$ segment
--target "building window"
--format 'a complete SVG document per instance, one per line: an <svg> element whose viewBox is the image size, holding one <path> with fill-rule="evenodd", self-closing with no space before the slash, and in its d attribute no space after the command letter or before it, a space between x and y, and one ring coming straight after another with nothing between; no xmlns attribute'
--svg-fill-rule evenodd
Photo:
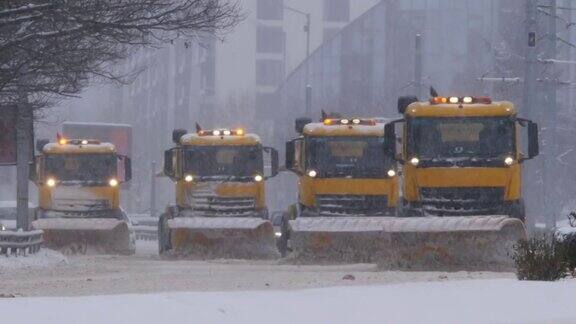
<svg viewBox="0 0 576 324"><path fill-rule="evenodd" d="M324 0L324 20L330 22L348 22L350 18L350 0Z"/></svg>
<svg viewBox="0 0 576 324"><path fill-rule="evenodd" d="M257 52L262 53L275 53L279 54L283 53L284 41L284 35L282 27L264 26L258 26L257 31Z"/></svg>
<svg viewBox="0 0 576 324"><path fill-rule="evenodd" d="M257 85L268 86L275 86L279 85L282 81L283 75L283 60L277 60L261 59L256 61L256 81Z"/></svg>
<svg viewBox="0 0 576 324"><path fill-rule="evenodd" d="M263 20L283 20L283 0L257 0L257 18Z"/></svg>

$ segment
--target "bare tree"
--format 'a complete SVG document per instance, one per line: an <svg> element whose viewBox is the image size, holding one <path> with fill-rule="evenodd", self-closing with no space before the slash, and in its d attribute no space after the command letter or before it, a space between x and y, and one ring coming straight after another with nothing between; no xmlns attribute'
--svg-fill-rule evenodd
<svg viewBox="0 0 576 324"><path fill-rule="evenodd" d="M161 46L182 37L191 38L207 33L217 36L226 32L242 18L238 4L234 1L209 0L37 0L5 0L0 2L0 104L15 103L23 92L38 106L45 105L58 98L75 95L88 84L88 80L95 76L118 80L123 76L114 74L113 64L134 50L146 46Z"/></svg>
<svg viewBox="0 0 576 324"><path fill-rule="evenodd" d="M33 112L39 108L49 106L59 99L77 94L95 77L121 80L123 76L114 74L113 64L133 51L144 46L160 46L179 38L192 38L202 34L218 35L232 27L242 18L236 0L1 0L0 5L0 106L14 106L18 107L17 130L17 228L26 230L30 228L28 217L28 195L29 161Z"/></svg>

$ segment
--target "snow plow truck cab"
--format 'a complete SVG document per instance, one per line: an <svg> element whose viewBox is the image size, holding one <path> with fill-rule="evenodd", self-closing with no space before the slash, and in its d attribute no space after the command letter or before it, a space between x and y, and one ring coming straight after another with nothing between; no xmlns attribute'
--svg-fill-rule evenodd
<svg viewBox="0 0 576 324"><path fill-rule="evenodd" d="M131 179L131 160L125 156L118 155L114 145L91 139L68 139L58 136L58 141L54 144L42 139L37 142L37 149L40 153L36 158L35 170L31 172L39 192L39 201L32 227L44 230L44 242L49 247L59 249L69 253L84 253L88 252L130 254L135 253L135 235L128 217L120 206L120 184Z"/></svg>
<svg viewBox="0 0 576 324"><path fill-rule="evenodd" d="M519 117L513 103L506 101L494 101L486 97L441 97L434 94L429 101L420 102L414 97L401 97L398 101L398 110L405 118L386 124L386 143L390 144L385 150L395 155L403 167L402 204L403 225L393 230L402 240L396 242L396 246L404 246L404 257L412 262L426 260L446 265L485 266L489 264L510 266L511 260L509 256L512 247L518 240L526 237L524 204L522 200L522 163L538 155L538 127L536 123ZM396 128L402 128L399 132L401 140L397 141ZM527 141L521 141L521 134L527 134ZM401 147L396 155L398 141ZM523 153L523 146L528 149Z"/></svg>
<svg viewBox="0 0 576 324"><path fill-rule="evenodd" d="M370 118L342 118L337 115L323 114L321 122L312 123L310 119L302 118L296 120L296 130L300 136L286 143L286 168L298 175L298 185L299 199L289 210L282 236L284 249L292 249L294 259L315 262L371 262L379 249L380 236L384 226L382 222L387 217L395 216L398 203L398 172L393 155L387 154L384 150L384 124Z"/></svg>
<svg viewBox="0 0 576 324"><path fill-rule="evenodd" d="M164 161L164 172L175 184L175 205L168 207L159 222L159 254L181 257L204 258L217 258L221 257L251 259L278 257L273 226L269 219L265 196L265 181L278 174L278 154L275 149L263 146L258 135L246 133L244 129L223 129L205 130L197 125L196 133L189 133L185 130L174 130L172 139L176 146L166 151ZM269 162L268 166L263 165L265 160Z"/></svg>

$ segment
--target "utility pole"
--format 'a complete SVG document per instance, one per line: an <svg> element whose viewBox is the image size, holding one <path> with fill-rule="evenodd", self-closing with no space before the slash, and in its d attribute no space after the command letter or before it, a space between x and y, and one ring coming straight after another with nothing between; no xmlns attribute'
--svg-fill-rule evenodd
<svg viewBox="0 0 576 324"><path fill-rule="evenodd" d="M304 28L304 32L306 33L306 56L303 61L304 61L310 57L310 53L311 25L311 13L307 12L287 6L284 6L284 9L300 15L305 17L306 21ZM311 95L310 72L309 66L307 63L305 69L305 98L306 102L305 111L305 116L311 118Z"/></svg>
<svg viewBox="0 0 576 324"><path fill-rule="evenodd" d="M33 125L32 110L25 93L21 93L16 111L17 123L16 121L17 135L16 149L17 155L17 230L29 231L31 229L30 225L29 210L29 178L30 166L33 129Z"/></svg>
<svg viewBox="0 0 576 324"><path fill-rule="evenodd" d="M524 115L528 118L533 118L532 114L534 112L536 88L536 77L537 55L536 49L537 35L536 31L537 29L537 0L526 0L526 14L525 35L526 39L525 58L524 88L523 101L523 105Z"/></svg>
<svg viewBox="0 0 576 324"><path fill-rule="evenodd" d="M545 81L546 83L546 107L543 120L546 120L546 130L544 133L545 144L544 149L543 163L544 165L543 170L544 188L545 192L544 197L545 223L547 229L553 229L556 225L556 213L551 201L553 189L551 175L552 161L555 156L555 150L556 136L555 136L557 108L557 88L558 84L555 78L555 64L549 64L548 76ZM550 15L548 19L548 41L546 53L546 58L552 60L556 60L557 38L557 0L549 0L550 10Z"/></svg>
<svg viewBox="0 0 576 324"><path fill-rule="evenodd" d="M415 94L417 98L421 98L422 90L422 58L423 60L422 51L422 38L420 34L416 34L415 41L415 74L414 78L415 90Z"/></svg>
<svg viewBox="0 0 576 324"><path fill-rule="evenodd" d="M151 164L150 185L150 216L152 217L156 217L156 166L156 162L152 160Z"/></svg>
<svg viewBox="0 0 576 324"><path fill-rule="evenodd" d="M305 96L306 103L306 107L305 116L309 118L312 118L311 105L312 107L312 89L311 85L308 84L306 87L306 98Z"/></svg>
<svg viewBox="0 0 576 324"><path fill-rule="evenodd" d="M525 40L525 51L523 93L523 106L522 104L523 114L529 119L534 119L534 108L536 105L536 94L537 88L536 84L537 52L536 46L537 44L537 16L538 4L537 0L526 0L525 5L526 15L525 30L524 34ZM535 228L535 224L536 220L533 213L526 216L527 226L528 230L533 232ZM523 192L531 192L534 197L539 196L540 189L524 184ZM527 166L535 171L537 166ZM534 206L529 206L528 210L530 210L538 204L534 204Z"/></svg>

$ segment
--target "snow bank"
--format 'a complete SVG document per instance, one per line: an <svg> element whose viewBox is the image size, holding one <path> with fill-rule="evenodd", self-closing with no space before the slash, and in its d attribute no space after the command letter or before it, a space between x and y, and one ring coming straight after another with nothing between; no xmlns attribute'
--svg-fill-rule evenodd
<svg viewBox="0 0 576 324"><path fill-rule="evenodd" d="M573 227L570 225L568 220L557 221L557 229L556 231L558 235L563 235L561 236L568 235L572 235L576 234L576 227Z"/></svg>
<svg viewBox="0 0 576 324"><path fill-rule="evenodd" d="M253 324L318 323L501 323L576 323L576 309L573 305L576 280L551 283L539 282L523 282L507 279L497 280L440 282L432 283L415 283L367 287L341 287L291 291L195 293L169 293L145 295L122 295L89 297L0 299L0 313L4 323L56 323L61 324L130 323L147 324L170 323L248 323Z"/></svg>
<svg viewBox="0 0 576 324"><path fill-rule="evenodd" d="M43 248L37 253L24 256L6 256L0 255L0 273L10 270L33 268L44 268L53 267L60 264L67 263L66 257L59 252ZM0 283L1 285L1 278Z"/></svg>

